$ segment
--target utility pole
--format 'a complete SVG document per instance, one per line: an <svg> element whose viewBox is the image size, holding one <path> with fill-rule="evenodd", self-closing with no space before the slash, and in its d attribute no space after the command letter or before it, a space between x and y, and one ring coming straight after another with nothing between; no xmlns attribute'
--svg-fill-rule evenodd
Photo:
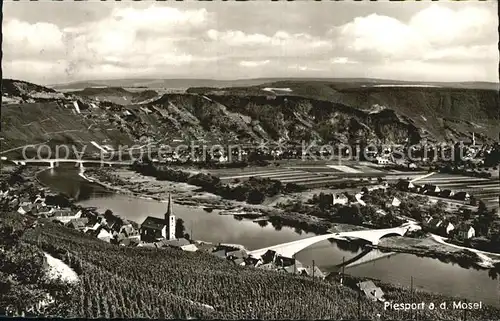
<svg viewBox="0 0 500 321"><path fill-rule="evenodd" d="M411 303L415 302L414 301L413 290L413 276L411 276L410 289L411 299ZM411 310L411 319L413 319L413 310Z"/></svg>
<svg viewBox="0 0 500 321"><path fill-rule="evenodd" d="M344 277L345 267L345 256L343 256L342 263L341 281L342 282L340 282L342 286L343 284Z"/></svg>
<svg viewBox="0 0 500 321"><path fill-rule="evenodd" d="M313 264L312 275L314 281L315 267L315 262L313 259L312 264Z"/></svg>
<svg viewBox="0 0 500 321"><path fill-rule="evenodd" d="M462 320L466 321L467 315L467 309L464 309L464 319ZM467 303L467 299L465 299L464 302Z"/></svg>
<svg viewBox="0 0 500 321"><path fill-rule="evenodd" d="M359 288L358 295L358 320L361 320L361 291Z"/></svg>

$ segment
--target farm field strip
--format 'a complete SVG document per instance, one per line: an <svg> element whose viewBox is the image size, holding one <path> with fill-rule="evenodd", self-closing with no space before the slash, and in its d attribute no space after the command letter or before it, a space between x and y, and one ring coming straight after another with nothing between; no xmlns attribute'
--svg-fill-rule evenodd
<svg viewBox="0 0 500 321"><path fill-rule="evenodd" d="M285 182L296 182L315 181L329 180L331 181L340 180L344 180L344 178L336 177L326 177L322 176L318 177L319 176L315 176L313 177L305 177L292 179L288 178L280 180L280 181Z"/></svg>
<svg viewBox="0 0 500 321"><path fill-rule="evenodd" d="M431 184L439 186L454 185L461 185L480 184L481 186L485 183L486 184L490 183L488 181L484 181L466 180L462 180L460 181L445 182L426 181L418 181L419 184Z"/></svg>
<svg viewBox="0 0 500 321"><path fill-rule="evenodd" d="M281 178L285 178L290 179L304 177L304 175L310 176L313 177L325 177L325 175L323 175L316 173L307 173L309 172L303 173L298 173L294 172L296 173L281 174L283 173L268 175L260 175L261 177L272 178L277 178L277 179Z"/></svg>
<svg viewBox="0 0 500 321"><path fill-rule="evenodd" d="M500 187L498 186L487 186L483 187L475 186L469 186L467 187L475 188L479 187L478 191L479 190L489 190L487 191L491 190L495 191L496 190L500 191Z"/></svg>
<svg viewBox="0 0 500 321"><path fill-rule="evenodd" d="M457 182L452 182L450 183L429 183L429 184L436 185L440 188L442 189L442 188L446 187L446 189L455 188L468 188L468 184L463 182L455 183ZM421 183L423 184L427 184L428 183Z"/></svg>
<svg viewBox="0 0 500 321"><path fill-rule="evenodd" d="M254 168L232 169L216 169L211 171L211 173L220 175L221 176L232 176L236 175L255 174L265 174L269 173L286 172L291 172L292 170L288 168L284 167L280 167L282 168L276 168L272 169L268 168Z"/></svg>
<svg viewBox="0 0 500 321"><path fill-rule="evenodd" d="M475 188L477 187L482 188L489 188L493 187L494 188L500 189L500 185L497 183L493 183L495 182L491 183L490 183L478 185L468 185L468 187Z"/></svg>
<svg viewBox="0 0 500 321"><path fill-rule="evenodd" d="M322 184L329 184L343 182L348 180L344 179L338 178L340 179L328 179L320 181L309 181L303 182L299 185L305 185Z"/></svg>
<svg viewBox="0 0 500 321"><path fill-rule="evenodd" d="M271 172L257 172L245 174L241 175L229 176L220 177L220 179L227 179L244 178L248 178L254 176L261 176L261 177L266 175L281 174L291 173L295 174L306 173L308 172L300 171L293 171L286 170L279 172L275 171Z"/></svg>
<svg viewBox="0 0 500 321"><path fill-rule="evenodd" d="M329 171L339 173L341 173L341 171L336 170L332 168L330 168L324 165L320 165L322 166L287 166L286 168L295 170L314 171Z"/></svg>
<svg viewBox="0 0 500 321"><path fill-rule="evenodd" d="M470 177L464 176L457 177L443 178L445 177L436 178L432 176L431 177L423 179L422 181L427 181L438 182L442 181L444 182L463 181L479 181L477 182L486 181L490 181L489 179L485 178Z"/></svg>
<svg viewBox="0 0 500 321"><path fill-rule="evenodd" d="M332 168L339 171L349 173L361 173L361 171L351 167L344 165L326 165L327 167Z"/></svg>

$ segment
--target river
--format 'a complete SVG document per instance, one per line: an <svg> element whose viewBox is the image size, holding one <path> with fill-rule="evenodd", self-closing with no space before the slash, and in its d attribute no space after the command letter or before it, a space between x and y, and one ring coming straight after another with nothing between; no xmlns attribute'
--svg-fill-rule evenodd
<svg viewBox="0 0 500 321"><path fill-rule="evenodd" d="M451 296L464 297L471 301L500 306L500 280L493 280L486 271L464 268L452 263L445 263L433 258L423 258L408 254L397 254L345 269L345 272L352 275L374 278L389 283L410 286L411 278L415 287L429 291ZM275 228L271 224L255 223L251 220L241 219L226 215L219 215L217 209L210 213L200 208L173 204L173 210L176 217L183 219L186 230L194 239L216 242L241 244L251 250L313 236L314 234L298 231L287 227ZM94 206L102 211L109 209L115 213L140 224L149 215L161 217L166 210L166 203L124 195L111 193L100 186L86 181L78 175L78 169L60 167L38 173L40 181L54 189L77 199L82 206ZM336 265L355 256L360 250L352 246L328 241L322 241L298 253L295 257L304 264L312 266L312 260L323 271L334 271Z"/></svg>

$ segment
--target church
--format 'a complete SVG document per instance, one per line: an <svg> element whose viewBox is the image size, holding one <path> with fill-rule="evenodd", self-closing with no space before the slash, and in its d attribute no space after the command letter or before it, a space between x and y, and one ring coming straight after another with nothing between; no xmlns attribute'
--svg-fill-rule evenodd
<svg viewBox="0 0 500 321"><path fill-rule="evenodd" d="M159 218L151 216L148 216L141 225L140 232L141 240L145 242L153 242L164 239L171 240L176 239L175 235L176 227L176 219L173 213L171 196L169 193L168 203L168 207L167 211L164 215L164 218Z"/></svg>

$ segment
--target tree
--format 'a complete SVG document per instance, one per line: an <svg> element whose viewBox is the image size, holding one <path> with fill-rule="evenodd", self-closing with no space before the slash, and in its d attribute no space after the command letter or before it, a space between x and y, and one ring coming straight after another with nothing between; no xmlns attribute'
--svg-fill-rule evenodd
<svg viewBox="0 0 500 321"><path fill-rule="evenodd" d="M261 191L254 189L250 191L247 197L247 202L251 204L260 204L264 201L265 197L264 193L261 192Z"/></svg>
<svg viewBox="0 0 500 321"><path fill-rule="evenodd" d="M184 222L181 218L177 218L176 222L175 235L176 238L183 238L185 235L185 229Z"/></svg>

